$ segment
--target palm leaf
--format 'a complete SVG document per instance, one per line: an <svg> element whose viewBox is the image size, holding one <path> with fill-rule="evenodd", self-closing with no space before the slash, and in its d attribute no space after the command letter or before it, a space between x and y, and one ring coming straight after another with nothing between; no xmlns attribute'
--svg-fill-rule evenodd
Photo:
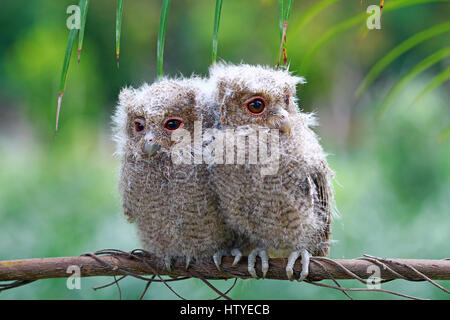
<svg viewBox="0 0 450 320"><path fill-rule="evenodd" d="M314 57L318 50L328 42L333 39L338 35L365 21L366 17L366 12L357 14L350 18L338 24L331 28L315 41L311 47L306 53L303 61L300 68L302 71L302 73L307 73L313 57ZM395 2L384 8L383 12L387 12L413 5L436 2L449 2L450 0L399 0Z"/></svg>
<svg viewBox="0 0 450 320"><path fill-rule="evenodd" d="M383 116L386 111L392 103L403 88L418 75L422 72L443 59L450 56L450 45L432 54L423 60L415 66L399 80L386 96L381 104L381 107L379 112L379 116Z"/></svg>
<svg viewBox="0 0 450 320"><path fill-rule="evenodd" d="M430 38L436 36L445 32L450 31L450 21L442 24L435 26L423 31L416 34L406 40L394 48L374 65L364 79L358 88L356 94L359 98L365 91L374 81L383 70L398 57L413 47L416 46Z"/></svg>
<svg viewBox="0 0 450 320"><path fill-rule="evenodd" d="M212 63L213 65L216 61L217 57L218 43L218 36L220 21L223 0L216 0L215 16L214 21L213 39L212 50Z"/></svg>
<svg viewBox="0 0 450 320"><path fill-rule="evenodd" d="M441 143L442 143L447 140L450 135L450 123L439 136L438 139Z"/></svg>
<svg viewBox="0 0 450 320"><path fill-rule="evenodd" d="M119 67L120 45L121 35L122 24L123 8L123 0L117 0L116 15L116 51L117 67Z"/></svg>
<svg viewBox="0 0 450 320"><path fill-rule="evenodd" d="M81 16L81 28L79 32L78 45L78 63L80 63L80 60L82 48L83 44L85 27L89 2L91 0L81 0L80 2Z"/></svg>
<svg viewBox="0 0 450 320"><path fill-rule="evenodd" d="M415 98L413 102L413 103L417 103L418 101L422 99L428 94L441 85L441 84L450 79L450 67L449 67L434 77L419 93Z"/></svg>
<svg viewBox="0 0 450 320"><path fill-rule="evenodd" d="M163 75L163 61L164 49L165 35L166 27L168 12L170 4L170 0L163 0L163 2L161 10L160 22L158 34L157 53L157 71L158 77L162 77Z"/></svg>
<svg viewBox="0 0 450 320"><path fill-rule="evenodd" d="M295 24L292 28L293 39L294 38L298 37L303 30L305 25L306 25L317 15L330 6L337 2L342 0L323 0L317 2L309 8Z"/></svg>

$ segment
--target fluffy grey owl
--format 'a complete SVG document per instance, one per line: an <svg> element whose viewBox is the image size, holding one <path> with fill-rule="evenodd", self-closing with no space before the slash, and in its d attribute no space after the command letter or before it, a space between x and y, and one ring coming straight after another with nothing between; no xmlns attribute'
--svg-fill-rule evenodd
<svg viewBox="0 0 450 320"><path fill-rule="evenodd" d="M240 241L235 242L236 247L233 253L239 260L243 246L251 250L248 261L248 272L256 278L255 265L256 257L261 256L264 276L269 268L268 257L289 257L286 271L289 279L293 279L293 265L300 256L303 267L299 280L303 280L308 274L309 259L311 255L326 256L329 250L330 228L333 195L330 180L332 173L327 164L325 155L316 136L310 128L315 122L311 115L300 112L296 103L296 84L303 82L303 78L292 76L288 71L276 70L262 66L218 64L210 68L210 80L214 89L212 96L215 106L218 127L227 132L234 132L234 136L227 133L223 139L225 145L236 143L234 150L236 154L235 162L226 160L232 160L233 148L226 148L224 163L212 166L212 177L216 191L219 197L221 212L228 226L236 232ZM279 154L269 163L260 161L265 152L262 147L267 141L275 141L269 146L273 156ZM248 135L247 152L245 156L239 155L238 137ZM269 164L273 170L264 171ZM258 150L253 148L258 140ZM255 163L256 151L259 157ZM257 131L257 136L249 137Z"/></svg>
<svg viewBox="0 0 450 320"><path fill-rule="evenodd" d="M188 268L191 259L211 257L226 247L231 234L218 214L218 200L211 190L206 165L194 161L194 154L191 150L191 140L194 135L196 126L201 122L206 109L199 88L205 83L200 78L174 80L164 79L150 85L146 84L137 89L126 88L121 91L117 108L113 118L118 154L121 158L120 179L119 186L125 214L129 220L137 223L139 236L145 249L165 260L166 266L170 271L171 258L184 257Z"/></svg>

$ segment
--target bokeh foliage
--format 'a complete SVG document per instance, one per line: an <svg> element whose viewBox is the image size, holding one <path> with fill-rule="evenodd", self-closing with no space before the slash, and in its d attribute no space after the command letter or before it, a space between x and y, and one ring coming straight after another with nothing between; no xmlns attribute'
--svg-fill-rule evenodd
<svg viewBox="0 0 450 320"><path fill-rule="evenodd" d="M287 51L291 70L307 77L308 84L299 88L300 105L304 110L317 112L320 122L317 129L336 175L335 190L340 217L334 222L331 258L354 258L366 253L386 257L421 258L448 258L450 238L450 141L444 134L450 121L449 102L449 81L445 82L420 100L413 101L417 94L436 76L448 68L450 59L441 59L420 72L399 91L382 118L378 117L383 100L396 83L422 61L450 44L449 31L437 35L404 52L384 69L361 97L356 97L356 90L373 66L393 49L409 38L429 28L450 21L450 1L410 1L416 4L389 11L389 6L404 0L386 1L381 30L366 30L364 18L366 7L379 1L295 0L292 6L287 34ZM0 259L75 255L104 248L133 249L139 246L133 226L126 223L122 216L116 184L118 160L114 158L110 129L110 118L120 87L154 81L157 73L156 53L161 1L151 0L124 1L120 51L120 69L116 65L115 1L99 0L89 2L81 63L77 66L75 50L70 66L57 139L53 135L60 76L68 36L66 7L79 1L18 0L3 2L0 16L0 91ZM280 43L277 0L224 0L223 4L217 58L229 61L276 65ZM181 0L172 2L168 16L164 55L164 72L168 75L206 74L211 58L215 1ZM328 289L284 281L240 280L230 297L242 299L342 299L345 295ZM67 290L64 279L42 281L0 294L0 299L106 299L119 297L115 286L95 292L91 288L111 280L106 278L82 279L82 290ZM388 289L429 298L449 298L428 284L395 281L384 286ZM172 285L185 297L202 299L216 296L199 281L190 280ZM309 57L308 70L304 69L304 58L325 34L358 15L364 17L349 28L334 34ZM137 299L145 284L135 280L124 280L121 285L124 298ZM146 298L176 298L164 286L152 284ZM356 298L395 298L379 293L353 293ZM231 281L216 281L216 285L223 290L231 285ZM359 286L357 282L343 281L344 286Z"/></svg>

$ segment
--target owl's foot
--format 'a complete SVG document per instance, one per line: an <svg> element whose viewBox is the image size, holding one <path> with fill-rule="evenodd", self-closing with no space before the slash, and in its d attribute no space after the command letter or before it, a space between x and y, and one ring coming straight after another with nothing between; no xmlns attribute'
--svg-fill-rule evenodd
<svg viewBox="0 0 450 320"><path fill-rule="evenodd" d="M269 260L267 252L265 249L258 248L251 251L248 257L248 271L252 277L257 279L258 277L255 270L256 257L258 256L261 258L262 266L263 277L264 279L266 275L269 268Z"/></svg>
<svg viewBox="0 0 450 320"><path fill-rule="evenodd" d="M235 266L240 260L242 256L242 252L238 249L236 248L231 251L231 255L235 257L233 262L232 265L233 266Z"/></svg>
<svg viewBox="0 0 450 320"><path fill-rule="evenodd" d="M222 257L225 255L225 251L221 250L220 250L213 255L213 259L217 269L220 271L222 271L220 267L222 259Z"/></svg>
<svg viewBox="0 0 450 320"><path fill-rule="evenodd" d="M290 254L286 268L286 272L288 279L292 281L293 279L293 268L295 263L297 259L301 256L302 270L300 276L298 280L300 282L302 281L308 276L309 270L310 257L312 256L307 250L303 249L304 250L295 251Z"/></svg>

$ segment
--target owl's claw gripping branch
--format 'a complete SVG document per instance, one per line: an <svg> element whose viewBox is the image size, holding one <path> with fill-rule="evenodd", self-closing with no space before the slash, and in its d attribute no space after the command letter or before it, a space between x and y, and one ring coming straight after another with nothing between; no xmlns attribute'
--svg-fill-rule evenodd
<svg viewBox="0 0 450 320"><path fill-rule="evenodd" d="M190 265L191 260L191 256L187 256L186 259L186 265L185 269L188 270Z"/></svg>
<svg viewBox="0 0 450 320"><path fill-rule="evenodd" d="M231 251L232 256L234 256L235 257L233 262L232 265L233 266L234 266L240 261L242 257L242 252L238 249L236 248Z"/></svg>
<svg viewBox="0 0 450 320"><path fill-rule="evenodd" d="M219 271L221 271L220 265L221 265L222 258L224 254L224 252L223 251L219 251L217 252L213 255L213 259L216 266Z"/></svg>
<svg viewBox="0 0 450 320"><path fill-rule="evenodd" d="M269 269L269 260L267 252L265 249L258 248L251 251L248 257L248 271L251 275L254 278L258 278L258 277L255 270L256 258L258 255L261 259L262 267L263 278L265 278L267 273Z"/></svg>
<svg viewBox="0 0 450 320"><path fill-rule="evenodd" d="M165 257L164 259L164 263L166 268L169 272L172 272L171 263L171 258L169 257Z"/></svg>
<svg viewBox="0 0 450 320"><path fill-rule="evenodd" d="M302 250L301 254L302 260L301 258L302 266L302 270L300 276L298 280L300 282L304 280L308 276L309 272L309 268L310 258L313 256L306 250Z"/></svg>
<svg viewBox="0 0 450 320"><path fill-rule="evenodd" d="M293 271L294 265L297 259L301 256L302 270L300 276L298 280L300 282L304 280L308 276L309 270L309 264L311 256L312 256L307 250L303 249L304 250L295 251L290 254L286 268L286 272L287 276L290 281L293 281Z"/></svg>

